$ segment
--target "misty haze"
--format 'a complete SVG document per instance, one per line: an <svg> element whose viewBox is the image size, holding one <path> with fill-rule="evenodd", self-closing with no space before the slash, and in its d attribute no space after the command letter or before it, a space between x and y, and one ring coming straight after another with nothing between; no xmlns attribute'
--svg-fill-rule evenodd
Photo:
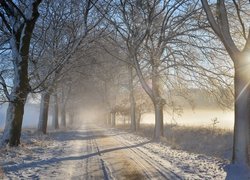
<svg viewBox="0 0 250 180"><path fill-rule="evenodd" d="M250 20L250 0L231 1L219 0L60 0L0 0L0 179L105 179L133 180L156 179L212 179L245 180L250 179Z"/></svg>

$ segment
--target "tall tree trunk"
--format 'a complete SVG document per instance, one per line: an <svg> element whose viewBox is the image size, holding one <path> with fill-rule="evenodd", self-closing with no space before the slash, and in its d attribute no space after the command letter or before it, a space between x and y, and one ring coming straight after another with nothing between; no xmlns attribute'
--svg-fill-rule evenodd
<svg viewBox="0 0 250 180"><path fill-rule="evenodd" d="M250 34L249 32L245 43L243 51L237 47L236 43L232 37L232 33L230 32L230 28L228 24L229 18L227 11L226 1L217 1L217 11L216 16L213 14L207 0L203 0L201 1L203 8L206 13L208 21L216 35L218 36L234 63L235 69L234 86L235 84L235 116L234 137L233 152L232 163L240 165L246 165L250 166L250 103L250 90L249 83L250 81L249 68L250 38ZM219 21L215 20L219 19Z"/></svg>
<svg viewBox="0 0 250 180"><path fill-rule="evenodd" d="M61 121L62 127L64 127L65 129L66 125L66 104L64 103L62 104L61 113Z"/></svg>
<svg viewBox="0 0 250 180"><path fill-rule="evenodd" d="M250 165L250 146L249 139L250 133L250 101L250 91L249 82L249 81L245 80L250 78L245 76L244 72L244 68L235 68L235 77L234 81L235 85L235 117L234 136L233 155L232 162L236 164L245 164Z"/></svg>
<svg viewBox="0 0 250 180"><path fill-rule="evenodd" d="M24 110L25 102L27 98L27 94L23 94L23 91L21 90L17 90L12 92L12 95L22 93L22 97L20 100L20 97L16 97L13 101L9 103L7 111L6 122L4 131L3 136L3 141L4 143L8 143L11 146L18 146L20 143L21 131L23 119Z"/></svg>
<svg viewBox="0 0 250 180"><path fill-rule="evenodd" d="M131 66L129 66L129 82L130 98L130 111L131 125L131 129L132 131L136 131L136 104L134 96L134 92L133 77L133 67Z"/></svg>
<svg viewBox="0 0 250 180"><path fill-rule="evenodd" d="M154 64L152 67L152 84L153 96L153 100L155 112L155 121L154 138L155 140L159 140L161 136L164 136L164 132L163 113L163 108L165 104L165 100L161 97L162 84L161 82L159 70L160 62L160 58L155 58L157 59L153 59Z"/></svg>
<svg viewBox="0 0 250 180"><path fill-rule="evenodd" d="M41 133L46 134L47 130L48 115L49 107L50 96L50 92L46 91L42 93L40 107L40 111L38 127L38 132L43 132Z"/></svg>
<svg viewBox="0 0 250 180"><path fill-rule="evenodd" d="M163 104L159 102L159 103L154 104L155 112L155 123L154 134L154 138L155 140L159 140L160 138L160 137L164 136L164 130L163 115L163 106L164 106Z"/></svg>
<svg viewBox="0 0 250 180"><path fill-rule="evenodd" d="M152 73L151 71L152 79L152 88L149 86L145 80L141 70L139 62L137 58L136 53L133 57L133 61L135 64L135 68L139 79L142 86L145 91L149 96L154 104L155 112L155 121L154 138L155 140L159 140L161 136L165 135L164 134L163 119L163 108L165 103L166 103L164 99L162 98L161 93L162 85L160 77L159 68L161 64L160 58L160 54L157 54L157 51L156 53L152 53L151 61L152 65ZM129 51L133 52L133 49Z"/></svg>
<svg viewBox="0 0 250 180"><path fill-rule="evenodd" d="M131 129L134 133L137 129L136 128L136 102L135 104L134 100L132 100L131 104L130 105L130 110L131 124ZM133 98L131 99L135 99Z"/></svg>
<svg viewBox="0 0 250 180"><path fill-rule="evenodd" d="M13 82L14 86L12 90L11 94L9 97L10 102L7 110L6 123L3 136L3 140L5 143L9 143L10 146L18 146L20 143L21 129L23 120L24 108L27 97L30 89L28 77L28 56L22 56L18 50L19 45L22 46L28 53L29 46L26 44L17 44L20 43L17 39L13 37L10 44L11 44L12 50L13 51L12 55L14 60L13 59L14 73L14 80Z"/></svg>
<svg viewBox="0 0 250 180"><path fill-rule="evenodd" d="M74 125L75 121L74 118L75 120L75 114L71 109L69 112L69 124L70 126Z"/></svg>
<svg viewBox="0 0 250 180"><path fill-rule="evenodd" d="M139 110L137 113L137 130L141 129L140 128L141 116L141 112Z"/></svg>
<svg viewBox="0 0 250 180"><path fill-rule="evenodd" d="M61 123L64 128L67 126L66 117L66 109L67 105L70 95L70 94L72 90L72 84L68 84L66 88L65 86L62 90L61 108Z"/></svg>
<svg viewBox="0 0 250 180"><path fill-rule="evenodd" d="M7 111L6 122L3 137L3 143L9 143L10 146L18 146L20 143L21 129L23 120L24 108L27 97L30 90L28 75L28 68L29 54L30 42L34 27L37 19L39 15L38 11L38 7L42 0L35 0L26 4L26 6L23 14L15 9L19 7L14 7L12 3L7 3L4 1L0 1L1 6L3 11L8 15L8 20L3 22L8 28L11 32L10 46L11 46L13 60L14 74L13 86L12 91L9 97L10 102ZM23 22L21 15L25 16L25 17Z"/></svg>
<svg viewBox="0 0 250 180"><path fill-rule="evenodd" d="M127 124L126 123L126 117L127 116L123 115L123 125Z"/></svg>
<svg viewBox="0 0 250 180"><path fill-rule="evenodd" d="M52 126L54 129L58 129L59 128L58 117L58 97L56 93L53 95L53 111L52 122Z"/></svg>
<svg viewBox="0 0 250 180"><path fill-rule="evenodd" d="M111 119L112 127L115 127L116 123L116 116L115 118L116 114L115 112L111 112Z"/></svg>
<svg viewBox="0 0 250 180"><path fill-rule="evenodd" d="M108 113L107 116L107 124L110 125L111 125L112 120L111 119L111 113Z"/></svg>

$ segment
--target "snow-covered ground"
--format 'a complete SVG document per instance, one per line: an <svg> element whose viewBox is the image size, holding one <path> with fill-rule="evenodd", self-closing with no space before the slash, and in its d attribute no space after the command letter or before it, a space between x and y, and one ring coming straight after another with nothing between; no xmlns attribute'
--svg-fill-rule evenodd
<svg viewBox="0 0 250 180"><path fill-rule="evenodd" d="M88 124L76 130L58 131L51 132L47 135L36 134L33 130L24 130L21 146L16 148L0 148L0 164L4 172L4 179L137 179L224 179L226 178L231 179L238 178L232 170L227 161L203 155L189 153L179 150L174 150L163 144L154 142L148 139L126 132L119 131L116 129L107 129ZM250 177L245 176L240 178L246 178ZM229 171L234 173L226 173ZM243 175L243 169L241 175Z"/></svg>

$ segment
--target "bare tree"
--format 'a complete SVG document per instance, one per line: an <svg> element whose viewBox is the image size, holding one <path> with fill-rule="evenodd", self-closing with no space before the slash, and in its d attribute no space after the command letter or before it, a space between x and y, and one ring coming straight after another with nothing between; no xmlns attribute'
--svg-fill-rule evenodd
<svg viewBox="0 0 250 180"><path fill-rule="evenodd" d="M124 74L124 69L126 69L126 64L125 66L123 62L118 61L111 56L107 54L106 55L102 54L102 59L105 61L98 65L96 70L95 71L95 76L97 76L102 85L101 90L102 88L102 93L104 97L104 102L106 105L107 111L111 114L107 117L111 119L109 119L107 123L115 127L116 123L116 115L118 110L118 106L121 99L122 84L121 79L125 79L121 75Z"/></svg>
<svg viewBox="0 0 250 180"><path fill-rule="evenodd" d="M176 63L173 53L176 52L171 50L174 46L168 45L176 43L178 37L186 36L187 32L197 30L197 27L193 27L190 21L195 12L196 3L189 3L185 1L159 1L157 0L140 2L142 1L132 1L126 0L114 5L117 7L118 18L110 18L111 22L117 31L121 39L123 39L126 46L129 57L136 72L143 88L153 102L155 110L155 127L154 138L159 139L163 134L163 110L166 103L162 93L163 92L162 73L165 69L179 66L184 63Z"/></svg>
<svg viewBox="0 0 250 180"><path fill-rule="evenodd" d="M70 77L68 78L63 80L63 84L60 86L62 86L61 89L61 109L60 107L61 111L61 123L62 127L66 128L66 112L67 106L69 99L72 88L74 82Z"/></svg>
<svg viewBox="0 0 250 180"><path fill-rule="evenodd" d="M19 145L20 141L21 130L25 103L28 94L30 90L28 75L28 71L30 43L35 24L39 15L38 10L39 5L41 2L41 0L35 0L29 1L24 4L20 2L18 3L10 1L1 0L0 15L6 27L9 31L11 38L9 42L11 47L13 61L14 73L15 71L13 83L14 85L11 91L11 94L6 94L9 100L9 106L8 106L6 122L3 137L3 142L7 143L11 146L15 146Z"/></svg>
<svg viewBox="0 0 250 180"><path fill-rule="evenodd" d="M85 46L90 46L89 43L99 36L96 34L101 34L101 29L98 27L103 17L101 13L97 13L92 3L98 3L98 1L93 2L88 0L79 2L73 1L62 1L58 0L52 2L47 6L47 10L43 17L43 22L41 28L41 36L38 30L38 49L41 49L38 54L39 60L42 57L47 66L43 63L37 64L42 61L33 61L35 69L34 77L36 77L35 88L39 88L42 93L42 97L53 96L53 117L53 126L56 130L59 126L58 103L58 84L65 79L65 75L69 76L69 71L72 71L80 61L84 62L86 58L83 57L79 52L86 50ZM47 124L48 117L43 116L43 114L48 114L48 107L42 108L45 107L41 104L41 116L39 122L38 130L46 133L45 125ZM46 102L42 98L41 103ZM69 4L71 8L68 8ZM46 103L47 106L49 103Z"/></svg>
<svg viewBox="0 0 250 180"><path fill-rule="evenodd" d="M130 64L128 68L129 74L129 93L130 109L131 125L131 129L132 131L136 131L137 130L136 121L136 102L134 94L135 94L134 91L134 86L135 88L134 81L134 76L133 71L134 69Z"/></svg>
<svg viewBox="0 0 250 180"><path fill-rule="evenodd" d="M249 133L250 135L249 123L250 119L249 114L249 104L250 90L249 81L250 83L249 74L249 65L250 43L250 31L247 30L248 23L244 16L244 12L249 11L249 1L243 1L240 5L237 1L233 1L228 7L224 0L218 0L216 4L210 6L207 0L202 0L202 6L205 11L210 25L213 30L223 44L234 64L235 73L234 75L235 97L235 116L234 137L234 141L232 162L236 164L245 164L250 165L249 156ZM238 29L239 26L241 29L240 34L241 36L234 38L234 29ZM236 15L233 17L238 17L231 23L230 18L229 11ZM241 42L239 43L238 39L241 39Z"/></svg>

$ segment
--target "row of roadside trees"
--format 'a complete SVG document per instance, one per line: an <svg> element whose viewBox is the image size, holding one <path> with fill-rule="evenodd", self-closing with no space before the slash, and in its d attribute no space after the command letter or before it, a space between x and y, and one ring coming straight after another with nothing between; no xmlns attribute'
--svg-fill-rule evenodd
<svg viewBox="0 0 250 180"><path fill-rule="evenodd" d="M159 140L164 134L163 113L164 109L171 108L175 96L181 96L190 101L188 91L199 88L213 96L222 107L230 107L234 101L235 119L233 157L233 163L249 165L249 94L249 73L250 37L248 20L249 16L248 12L250 4L247 0L227 2L219 0L215 3L204 0L178 0L174 1L164 0L117 0L101 1L97 0L65 1L43 1L39 0L14 2L7 0L1 0L0 14L1 18L1 56L4 62L1 66L0 82L3 100L9 103L4 133L2 138L3 142L16 147L20 142L21 129L25 103L29 93L41 93L41 104L39 124L39 131L46 133L50 95L53 95L54 113L53 126L58 129L58 100L62 103L61 116L62 124L66 126L66 110L72 118L73 114L69 107L75 107L79 106L77 99L83 92L81 82L90 78L99 90L108 115L114 124L115 113L119 111L129 113L132 131L136 131L136 120L143 109L143 104L151 104L155 114L155 124L154 139ZM148 98L143 97L143 102L136 93L145 92Z"/></svg>

